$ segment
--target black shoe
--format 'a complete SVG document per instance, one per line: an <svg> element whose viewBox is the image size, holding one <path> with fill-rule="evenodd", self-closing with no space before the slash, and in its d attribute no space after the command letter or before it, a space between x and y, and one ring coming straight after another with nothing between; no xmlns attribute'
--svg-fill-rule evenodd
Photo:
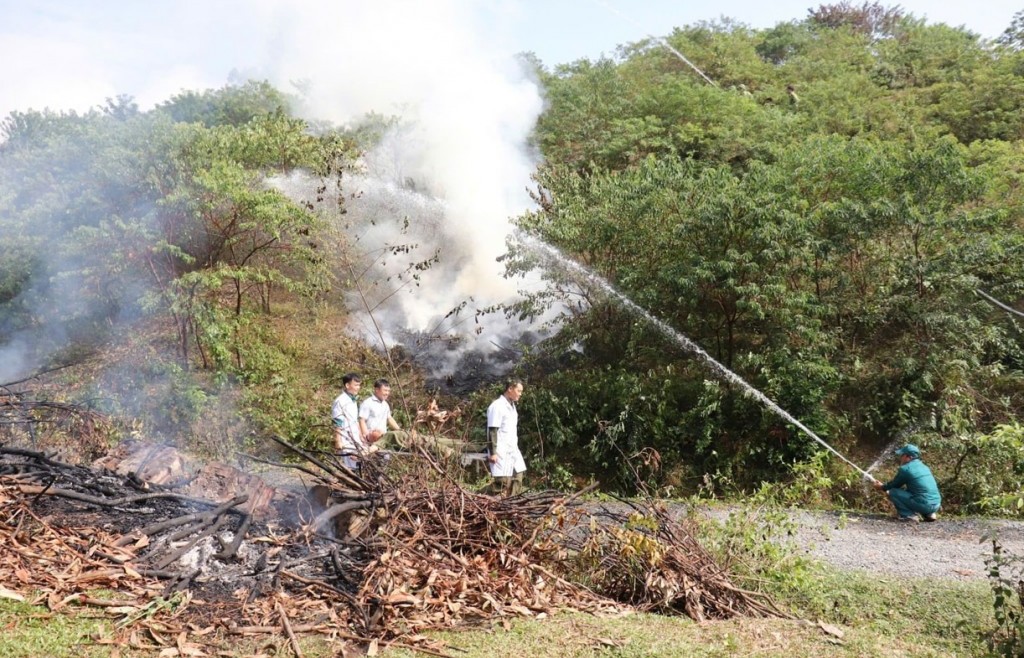
<svg viewBox="0 0 1024 658"><path fill-rule="evenodd" d="M931 513L923 516L923 520L926 522L933 522L937 521L937 518L936 513Z"/></svg>

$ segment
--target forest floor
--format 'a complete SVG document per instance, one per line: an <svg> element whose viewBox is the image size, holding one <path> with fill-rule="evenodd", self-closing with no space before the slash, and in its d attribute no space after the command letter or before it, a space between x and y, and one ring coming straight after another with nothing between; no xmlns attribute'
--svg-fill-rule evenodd
<svg viewBox="0 0 1024 658"><path fill-rule="evenodd" d="M479 628L431 634L449 645L449 655L496 658L528 655L540 658L638 658L645 656L725 658L740 655L768 658L939 657L984 655L984 635L993 627L986 563L993 545L982 538L996 531L1007 554L1024 556L1024 522L941 516L937 523L904 524L881 514L787 509L788 522L772 522L777 513L758 519L759 510L728 504L703 507L700 512L720 522L737 513L740 527L772 526L795 551L825 565L782 595L782 604L800 619L738 619L711 623L693 623L688 618L641 613L608 618L564 612L541 619L514 619ZM0 601L0 628L8 629L0 640L0 655L18 657L56 656L140 657L154 654L95 644L96 636L109 636L113 630L99 631L96 615L77 617L55 615L41 608ZM277 636L240 644L237 638L214 636L201 655L292 655L286 639ZM313 635L302 638L303 656L318 658L354 655ZM290 469L270 478L276 486L304 487ZM423 655L392 648L381 651L390 658ZM624 502L592 501L593 508L624 506ZM688 507L681 503L671 506L672 515L685 515Z"/></svg>

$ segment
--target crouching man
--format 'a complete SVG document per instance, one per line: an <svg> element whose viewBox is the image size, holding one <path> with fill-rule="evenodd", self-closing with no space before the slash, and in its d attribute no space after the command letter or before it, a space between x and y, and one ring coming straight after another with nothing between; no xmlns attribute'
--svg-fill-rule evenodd
<svg viewBox="0 0 1024 658"><path fill-rule="evenodd" d="M875 482L875 487L887 494L897 512L899 521L908 522L918 522L918 513L926 521L935 521L937 512L941 505L941 496L935 479L931 471L920 459L920 451L916 445L907 444L894 453L900 458L900 466L894 478L887 483Z"/></svg>

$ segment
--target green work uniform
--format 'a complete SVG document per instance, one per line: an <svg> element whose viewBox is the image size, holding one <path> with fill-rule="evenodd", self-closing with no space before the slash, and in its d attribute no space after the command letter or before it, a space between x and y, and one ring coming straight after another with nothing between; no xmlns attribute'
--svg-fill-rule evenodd
<svg viewBox="0 0 1024 658"><path fill-rule="evenodd" d="M928 515L937 512L941 504L941 496L935 479L930 469L921 460L916 458L900 466L894 478L883 485L882 490L886 491L901 517L909 517L917 513Z"/></svg>

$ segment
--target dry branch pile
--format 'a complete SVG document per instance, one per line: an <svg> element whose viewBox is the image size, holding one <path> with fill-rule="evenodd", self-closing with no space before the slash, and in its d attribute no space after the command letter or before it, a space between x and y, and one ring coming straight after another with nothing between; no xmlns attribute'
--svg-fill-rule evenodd
<svg viewBox="0 0 1024 658"><path fill-rule="evenodd" d="M43 395L28 391L17 391L10 388L15 384L1 384L0 389L0 442L15 442L22 439L35 446L40 430L51 432L58 430L73 434L80 450L90 451L97 448L105 439L105 429L109 422L103 415L83 406L48 399Z"/></svg>
<svg viewBox="0 0 1024 658"><path fill-rule="evenodd" d="M126 477L63 464L37 452L0 447L0 582L15 583L19 591L1 590L0 596L43 592L34 601L58 608L71 602L95 605L88 592L102 586L132 598L130 607L141 609L176 592L190 592L188 611L176 610L177 620L194 631L218 625L235 634L276 633L289 636L298 655L297 633L319 633L341 640L415 643L417 648L430 650L422 631L485 622L508 616L542 616L563 607L592 612L621 612L635 608L682 612L696 619L781 614L764 598L734 586L687 528L654 509L635 507L630 514L604 511L593 517L579 501L549 492L502 499L468 492L446 477L424 453L419 468L397 468L383 460L367 461L358 475L328 456L311 455L289 447L313 465L296 467L318 482L309 495L278 498L276 517L265 521L242 509L244 494L220 502L206 501Z"/></svg>
<svg viewBox="0 0 1024 658"><path fill-rule="evenodd" d="M378 528L370 547L375 555L365 569L360 595L375 604L373 619L385 628L405 628L412 631L450 626L507 615L536 616L566 607L595 612L620 610L618 605L555 574L559 551L546 529L548 520L562 504L562 499L549 494L526 495L513 499L497 499L471 494L453 485L443 486L421 492L406 486L399 488L390 502L391 509Z"/></svg>
<svg viewBox="0 0 1024 658"><path fill-rule="evenodd" d="M571 549L583 574L581 578L594 589L618 601L625 602L643 611L681 612L695 620L726 619L738 616L788 616L765 597L736 586L729 575L696 539L697 529L691 520L673 520L663 506L652 504L624 503L626 510L620 511L605 508L590 511L589 518L601 518L583 538L567 536L564 545Z"/></svg>

